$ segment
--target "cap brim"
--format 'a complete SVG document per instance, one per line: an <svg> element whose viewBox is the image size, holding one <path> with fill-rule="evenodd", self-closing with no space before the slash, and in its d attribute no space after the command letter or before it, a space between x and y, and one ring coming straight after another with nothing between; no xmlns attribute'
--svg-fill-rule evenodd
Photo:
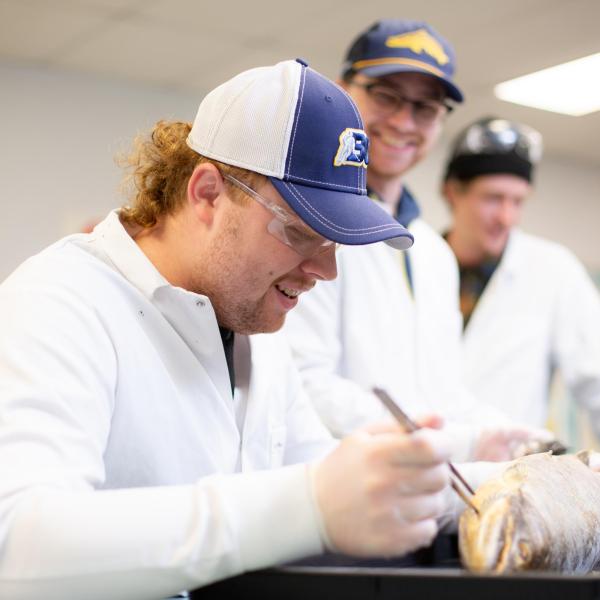
<svg viewBox="0 0 600 600"><path fill-rule="evenodd" d="M288 204L301 219L314 230L324 237L335 242L347 245L363 245L383 241L396 249L405 250L412 246L414 239L411 233L368 196L354 193L330 190L283 181L277 178L269 177L270 181Z"/></svg>
<svg viewBox="0 0 600 600"><path fill-rule="evenodd" d="M412 65L390 64L384 64L364 68L356 71L370 77L383 77L387 75L404 72L413 72L422 73L430 76L439 81L447 91L448 97L457 102L463 102L464 96L457 86L447 79L437 74L426 68L422 68Z"/></svg>

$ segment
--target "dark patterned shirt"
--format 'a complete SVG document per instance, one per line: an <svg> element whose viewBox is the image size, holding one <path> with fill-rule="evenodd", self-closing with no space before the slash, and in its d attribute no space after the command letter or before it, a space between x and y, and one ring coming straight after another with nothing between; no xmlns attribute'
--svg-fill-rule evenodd
<svg viewBox="0 0 600 600"><path fill-rule="evenodd" d="M479 300L499 263L499 259L489 260L479 265L472 267L459 267L460 285L460 307L463 317L463 329L466 327Z"/></svg>

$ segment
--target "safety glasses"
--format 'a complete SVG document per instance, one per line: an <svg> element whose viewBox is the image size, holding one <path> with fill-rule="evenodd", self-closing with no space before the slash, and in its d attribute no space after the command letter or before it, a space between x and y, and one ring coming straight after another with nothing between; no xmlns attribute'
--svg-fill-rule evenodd
<svg viewBox="0 0 600 600"><path fill-rule="evenodd" d="M281 242L287 245L303 257L309 258L322 253L333 247L338 248L336 243L321 236L308 227L298 216L272 201L264 197L241 181L230 174L223 174L224 179L254 199L274 216L267 226L268 232Z"/></svg>

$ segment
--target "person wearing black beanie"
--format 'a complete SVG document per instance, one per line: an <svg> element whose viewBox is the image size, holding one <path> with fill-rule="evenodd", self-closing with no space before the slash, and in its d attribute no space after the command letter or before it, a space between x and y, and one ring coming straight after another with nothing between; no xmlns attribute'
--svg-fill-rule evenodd
<svg viewBox="0 0 600 600"><path fill-rule="evenodd" d="M585 269L571 252L558 244L523 232L518 227L527 198L532 193L535 168L542 155L542 139L539 133L527 125L493 117L486 117L471 124L460 133L452 145L445 171L442 190L452 215L452 222L445 236L459 263L461 311L464 319L463 362L466 384L480 401L505 412L511 418L533 427L547 426L549 391L554 372L559 369L571 397L590 410L592 428L600 435L600 297Z"/></svg>

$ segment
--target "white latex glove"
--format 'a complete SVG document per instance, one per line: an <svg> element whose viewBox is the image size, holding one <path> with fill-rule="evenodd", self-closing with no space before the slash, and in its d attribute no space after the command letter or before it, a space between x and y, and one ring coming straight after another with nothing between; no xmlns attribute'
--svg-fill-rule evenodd
<svg viewBox="0 0 600 600"><path fill-rule="evenodd" d="M498 427L481 429L474 442L472 452L471 459L475 461L505 461L536 452L543 451L544 446L557 439L549 430L516 425L504 424Z"/></svg>
<svg viewBox="0 0 600 600"><path fill-rule="evenodd" d="M322 460L311 467L313 492L322 520L329 548L334 551L357 556L397 556L430 544L437 532L436 518L447 512L445 490L449 483L449 470L447 466L448 444L444 433L430 429L423 429L411 434L403 433L398 426L386 424L361 430L343 439L338 447Z"/></svg>

